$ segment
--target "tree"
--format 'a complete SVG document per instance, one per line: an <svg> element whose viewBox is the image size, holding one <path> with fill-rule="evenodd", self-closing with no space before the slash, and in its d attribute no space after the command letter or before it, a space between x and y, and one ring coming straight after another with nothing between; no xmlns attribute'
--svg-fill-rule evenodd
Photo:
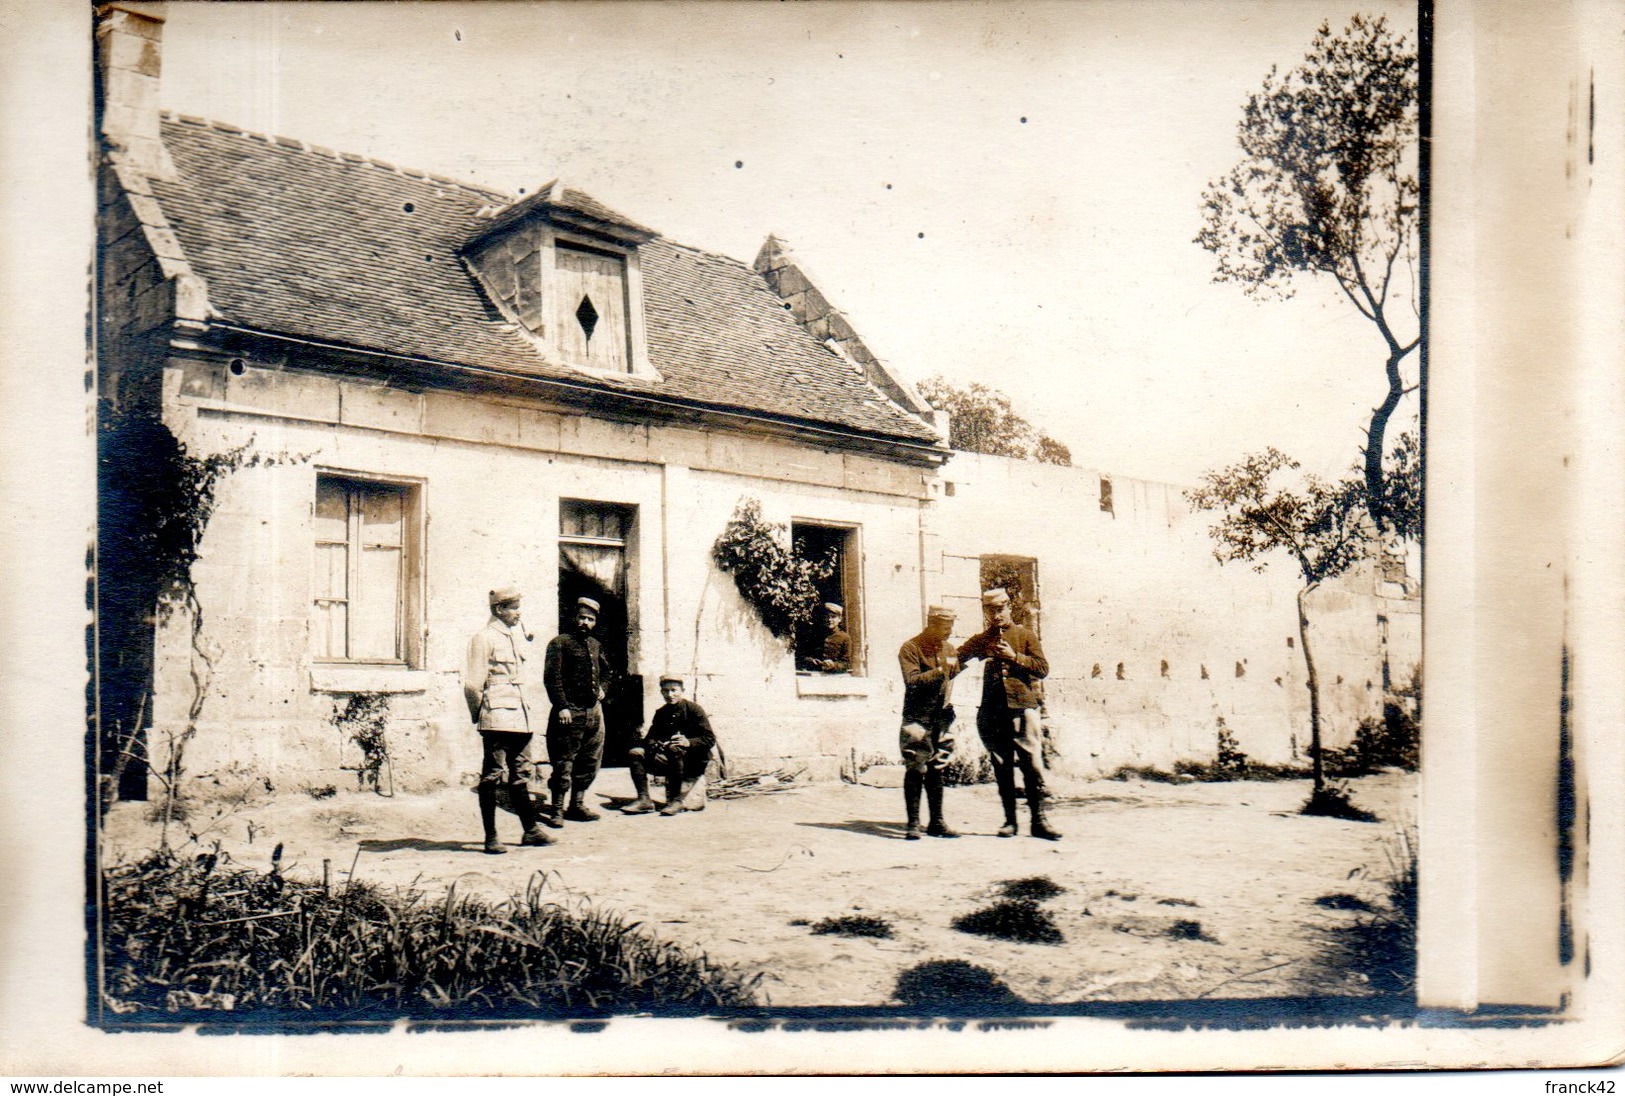
<svg viewBox="0 0 1625 1096"><path fill-rule="evenodd" d="M1420 343L1419 319L1399 330L1395 291L1402 273L1408 279L1411 313L1416 316L1415 248L1420 193L1415 173L1418 130L1418 59L1409 41L1390 32L1385 19L1355 16L1340 35L1323 22L1303 62L1283 77L1272 67L1259 92L1248 96L1237 131L1244 159L1203 193L1203 227L1194 240L1216 256L1215 281L1238 283L1246 294L1262 299L1291 297L1298 276L1328 276L1381 335L1386 347L1386 393L1370 416L1363 456L1364 505L1382 530L1395 531L1398 504L1384 475L1385 437L1390 418L1407 392L1400 365Z"/></svg>
<svg viewBox="0 0 1625 1096"><path fill-rule="evenodd" d="M1331 485L1312 475L1304 476L1296 487L1279 485L1279 480L1299 470L1299 463L1272 447L1225 469L1204 473L1200 487L1185 492L1194 509L1223 514L1208 532L1216 544L1214 555L1220 562L1245 561L1261 572L1267 569L1272 553L1287 552L1298 565L1301 584L1296 599L1300 643L1310 698L1310 748L1314 786L1311 805L1326 798L1321 728L1319 685L1311 645L1306 600L1321 583L1347 571L1364 553L1371 529L1363 507L1363 491L1358 480Z"/></svg>
<svg viewBox="0 0 1625 1096"><path fill-rule="evenodd" d="M974 382L966 386L958 386L937 375L918 385L920 393L934 407L950 415L950 445L957 450L1071 466L1071 454L1067 445L1039 431L1027 420L1015 412L1008 396L993 388Z"/></svg>

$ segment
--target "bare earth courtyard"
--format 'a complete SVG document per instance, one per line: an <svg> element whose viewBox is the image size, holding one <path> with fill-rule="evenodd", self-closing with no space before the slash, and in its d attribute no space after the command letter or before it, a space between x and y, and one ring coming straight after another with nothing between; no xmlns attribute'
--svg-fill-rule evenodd
<svg viewBox="0 0 1625 1096"><path fill-rule="evenodd" d="M779 1008L894 1005L899 974L928 960L961 960L993 971L1020 998L1033 1004L1370 996L1372 984L1336 958L1338 932L1361 915L1351 898L1381 908L1397 830L1415 822L1415 774L1386 772L1349 782L1356 803L1380 817L1374 824L1298 815L1308 781L1165 784L1135 780L1083 781L1056 786L1053 818L1067 836L1055 843L1020 838L995 838L1000 812L992 785L947 789L947 811L962 838L904 841L900 790L849 784L799 784L777 793L711 801L707 810L670 817L626 816L607 808L632 796L625 770L610 770L592 788L605 818L566 826L550 848L520 848L514 816L499 819L508 856L482 854L475 798L462 786L422 797L345 791L325 800L287 791L219 813L203 808L170 830L176 844L193 828L206 848L217 842L236 866L266 870L279 842L286 875L320 880L325 860L335 887L349 877L437 896L448 888L497 897L520 892L541 873L561 901L577 895L624 914L674 943L698 945L717 961L763 974L764 1003ZM1065 890L1041 903L1065 938L1060 944L1016 943L957 931L951 922L998 899L1002 881L1044 876ZM108 863L137 857L159 842L151 804L122 803L110 811L104 835ZM809 923L850 914L883 919L893 926L890 939L812 934Z"/></svg>

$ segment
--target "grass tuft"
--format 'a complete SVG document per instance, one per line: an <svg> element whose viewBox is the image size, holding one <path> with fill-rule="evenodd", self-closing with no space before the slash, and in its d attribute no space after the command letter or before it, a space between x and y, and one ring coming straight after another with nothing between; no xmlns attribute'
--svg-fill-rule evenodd
<svg viewBox="0 0 1625 1096"><path fill-rule="evenodd" d="M999 885L1001 895L1006 898L1016 900L1042 901L1059 895L1066 892L1067 888L1055 883L1047 877L1041 876L1002 881Z"/></svg>
<svg viewBox="0 0 1625 1096"><path fill-rule="evenodd" d="M812 934L825 935L837 935L853 937L891 938L893 934L892 924L884 919L862 915L849 915L835 918L827 918L814 923L810 930Z"/></svg>
<svg viewBox="0 0 1625 1096"><path fill-rule="evenodd" d="M951 926L962 932L1018 942L1056 945L1064 942L1064 937L1050 915L1039 907L1035 901L1007 899L955 919Z"/></svg>
<svg viewBox="0 0 1625 1096"><path fill-rule="evenodd" d="M1342 893L1321 896L1315 900L1315 904L1320 907L1330 909L1372 912L1375 908L1358 896Z"/></svg>
<svg viewBox="0 0 1625 1096"><path fill-rule="evenodd" d="M1181 919L1175 921L1166 928L1165 934L1171 938L1183 940L1195 940L1211 942L1219 942L1205 931L1199 921L1187 919Z"/></svg>
<svg viewBox="0 0 1625 1096"><path fill-rule="evenodd" d="M686 1016L755 1004L758 976L743 976L710 960L702 952L659 941L618 914L595 909L584 900L554 901L540 876L521 894L498 903L449 892L434 901L417 891L389 892L360 882L333 889L287 879L274 868L266 873L230 868L215 854L185 860L162 854L103 873L101 903L106 928L104 1001L112 1012L126 1017L160 1013L167 1019L306 1020L428 1018L454 1011L457 1017L579 1017L636 1012Z"/></svg>

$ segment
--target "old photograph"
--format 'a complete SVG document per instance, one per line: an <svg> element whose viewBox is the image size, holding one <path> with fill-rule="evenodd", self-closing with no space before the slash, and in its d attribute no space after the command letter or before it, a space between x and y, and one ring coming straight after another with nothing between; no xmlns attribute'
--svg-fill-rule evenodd
<svg viewBox="0 0 1625 1096"><path fill-rule="evenodd" d="M295 1035L389 1029L408 1040L655 1023L652 1047L682 1031L922 1030L1081 1022L1091 1031L1334 1028L1373 1038L1399 1027L1568 1019L1591 968L1586 776L1577 777L1570 632L1531 630L1545 727L1527 816L1543 862L1514 927L1541 960L1498 983L1488 945L1466 980L1418 904L1446 910L1463 854L1418 803L1459 734L1434 746L1422 626L1450 628L1424 587L1424 457L1433 458L1429 252L1433 6L1242 0L1200 5L1106 0L1089 4L101 4L85 22L95 191L87 378L95 453L85 750L85 1026L101 1033ZM650 1052L599 1068L450 1057L411 1072L656 1072L684 1059ZM1373 1050L1242 1060L1192 1040L1188 1067L1370 1064ZM1069 1068L1153 1068L1095 1044ZM738 1071L827 1070L803 1049ZM890 1067L914 1073L974 1069L952 1055Z"/></svg>

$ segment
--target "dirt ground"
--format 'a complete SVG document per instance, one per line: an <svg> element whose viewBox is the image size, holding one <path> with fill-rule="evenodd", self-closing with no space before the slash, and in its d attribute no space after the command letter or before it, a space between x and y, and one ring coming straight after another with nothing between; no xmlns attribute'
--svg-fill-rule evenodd
<svg viewBox="0 0 1625 1096"><path fill-rule="evenodd" d="M893 1003L898 974L926 960L963 960L995 972L1021 999L1039 1003L1368 995L1373 989L1358 973L1329 960L1338 931L1362 913L1315 904L1322 896L1348 895L1380 906L1397 828L1415 823L1415 775L1387 772L1350 782L1355 802L1381 818L1373 824L1297 815L1307 781L1170 784L1104 780L1057 785L1052 817L1066 837L1056 844L1026 836L996 838L1001 818L993 786L949 788L946 811L962 838L904 841L900 789L849 784L791 785L791 790L710 802L708 809L671 817L622 815L608 808L632 796L625 770L610 770L592 788L604 819L567 825L552 848L520 848L516 818L499 815L508 856L483 855L475 797L461 786L423 797L346 791L321 801L296 791L225 809L198 808L171 838L199 829L205 847L218 841L237 866L265 869L278 842L287 874L320 880L325 860L334 885L354 877L434 895L455 884L459 891L506 897L545 872L547 888L621 911L673 942L698 945L716 960L766 974L763 993L773 1006L879 1006ZM997 899L1000 881L1044 876L1066 890L1042 903L1065 938L1059 945L1000 941L955 930L950 922ZM149 804L124 803L111 810L104 836L110 860L128 859L159 843ZM890 939L812 934L808 923L857 913L892 923Z"/></svg>

